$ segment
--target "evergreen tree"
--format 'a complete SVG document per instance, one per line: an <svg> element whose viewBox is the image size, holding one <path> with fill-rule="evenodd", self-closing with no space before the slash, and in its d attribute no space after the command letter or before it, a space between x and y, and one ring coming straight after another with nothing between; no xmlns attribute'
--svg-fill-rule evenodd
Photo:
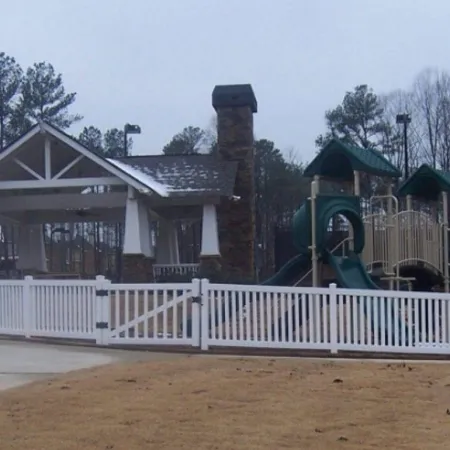
<svg viewBox="0 0 450 450"><path fill-rule="evenodd" d="M185 128L180 132L176 134L172 139L163 149L163 154L179 154L177 155L184 154L196 154L200 153L201 148L205 142L205 131L198 127L189 126Z"/></svg>
<svg viewBox="0 0 450 450"><path fill-rule="evenodd" d="M13 57L8 56L4 52L0 52L0 151L15 137L12 120L14 110L16 97L19 94L22 76L22 70L20 66Z"/></svg>
<svg viewBox="0 0 450 450"><path fill-rule="evenodd" d="M93 126L84 127L78 138L79 142L89 149L95 152L103 153L103 139L102 132L97 128Z"/></svg>
<svg viewBox="0 0 450 450"><path fill-rule="evenodd" d="M63 84L62 74L56 72L52 64L45 62L39 62L28 68L22 79L20 98L15 113L15 125L22 132L29 128L39 119L46 120L58 127L62 129L67 129L73 124L81 120L83 116L69 113L69 108L75 101L76 97L76 93L67 93Z"/></svg>
<svg viewBox="0 0 450 450"><path fill-rule="evenodd" d="M114 158L123 156L124 152L124 131L116 128L109 129L104 134L97 127L90 126L84 128L78 137L78 141L91 150L102 155L102 156L107 157ZM129 151L133 146L133 142L131 138L128 138L127 147Z"/></svg>
<svg viewBox="0 0 450 450"><path fill-rule="evenodd" d="M325 115L327 131L324 135L320 135L316 140L316 146L320 148L331 138L335 137L349 144L365 148L371 147L376 148L381 146L387 131L387 125L384 116L384 111L377 96L373 92L367 85L363 84L355 87L353 91L345 94L342 104L333 109L326 111Z"/></svg>

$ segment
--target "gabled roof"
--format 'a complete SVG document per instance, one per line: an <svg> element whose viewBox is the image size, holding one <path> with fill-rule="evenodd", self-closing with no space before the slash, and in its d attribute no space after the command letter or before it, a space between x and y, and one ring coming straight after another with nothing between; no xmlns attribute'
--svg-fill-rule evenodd
<svg viewBox="0 0 450 450"><path fill-rule="evenodd" d="M4 149L0 154L0 162L16 151L36 135L40 133L47 133L76 151L107 171L122 180L142 193L147 194L156 193L164 198L168 196L164 186L157 183L150 179L137 178L134 174L128 172L122 168L115 165L97 153L93 152L83 145L78 141L53 125L44 121L40 121L29 130Z"/></svg>
<svg viewBox="0 0 450 450"><path fill-rule="evenodd" d="M0 162L22 146L34 136L40 133L48 133L105 169L142 193L155 193L162 197L199 196L211 195L228 196L233 195L237 169L237 162L224 161L213 155L154 155L132 156L117 158L106 158L96 152L92 151L68 134L48 123L41 121L7 147L0 155Z"/></svg>
<svg viewBox="0 0 450 450"><path fill-rule="evenodd" d="M400 185L397 191L397 196L405 196L409 195L431 201L438 200L442 191L450 192L450 173L435 169L425 163L422 166Z"/></svg>
<svg viewBox="0 0 450 450"><path fill-rule="evenodd" d="M348 181L353 180L353 171L358 171L374 175L386 177L397 178L401 177L401 172L378 151L374 149L368 148L367 149L348 145L337 139L331 139L307 167L303 175L310 177L317 175L339 180Z"/></svg>
<svg viewBox="0 0 450 450"><path fill-rule="evenodd" d="M130 170L134 173L140 173L165 186L170 197L177 196L192 195L201 196L208 195L233 196L238 163L223 160L213 155L205 154L197 155L153 155L131 156L115 159L113 163L121 165L126 170Z"/></svg>

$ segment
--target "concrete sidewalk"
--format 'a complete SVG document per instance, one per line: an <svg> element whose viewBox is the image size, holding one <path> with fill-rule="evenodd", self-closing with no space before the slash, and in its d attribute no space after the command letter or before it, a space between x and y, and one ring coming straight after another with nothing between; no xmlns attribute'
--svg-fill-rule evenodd
<svg viewBox="0 0 450 450"><path fill-rule="evenodd" d="M0 390L16 387L36 380L49 378L55 375L81 369L125 361L163 360L186 357L185 355L170 354L96 348L65 345L57 345L46 343L33 343L29 342L0 340Z"/></svg>

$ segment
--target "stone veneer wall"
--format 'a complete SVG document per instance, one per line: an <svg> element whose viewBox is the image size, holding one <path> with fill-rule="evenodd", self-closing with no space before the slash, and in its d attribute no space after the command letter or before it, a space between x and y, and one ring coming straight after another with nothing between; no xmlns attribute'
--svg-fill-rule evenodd
<svg viewBox="0 0 450 450"><path fill-rule="evenodd" d="M147 283L153 281L153 266L154 260L150 258L143 255L135 254L124 254L123 257L123 282L128 283Z"/></svg>
<svg viewBox="0 0 450 450"><path fill-rule="evenodd" d="M254 252L255 234L255 205L254 160L253 110L250 104L246 106L216 106L217 116L218 140L219 155L226 160L239 161L234 193L236 197L241 198L237 201L223 197L217 210L219 228L220 248L222 260L222 268L231 279L253 279L255 274Z"/></svg>

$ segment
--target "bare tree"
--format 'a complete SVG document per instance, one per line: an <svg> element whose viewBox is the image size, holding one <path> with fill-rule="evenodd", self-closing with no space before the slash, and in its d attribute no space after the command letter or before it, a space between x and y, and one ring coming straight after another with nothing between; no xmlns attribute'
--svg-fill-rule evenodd
<svg viewBox="0 0 450 450"><path fill-rule="evenodd" d="M450 76L447 72L442 72L436 82L436 88L438 99L439 108L438 111L440 118L440 126L438 135L436 157L438 167L446 171L450 171Z"/></svg>
<svg viewBox="0 0 450 450"><path fill-rule="evenodd" d="M400 170L404 171L404 146L403 129L396 122L396 115L404 113L410 113L415 119L412 95L409 91L399 89L380 97L380 102L383 106L386 125L384 131L382 149L383 154ZM415 120L408 126L408 136L409 162L412 167L416 167L420 164L421 142L420 132Z"/></svg>
<svg viewBox="0 0 450 450"><path fill-rule="evenodd" d="M434 167L437 167L437 159L439 138L439 134L441 126L442 117L440 113L441 109L438 88L440 83L439 81L441 74L435 70L431 69L426 69L419 74L414 83L412 91L412 96L414 108L414 118L420 130L421 146L422 153L425 161Z"/></svg>

